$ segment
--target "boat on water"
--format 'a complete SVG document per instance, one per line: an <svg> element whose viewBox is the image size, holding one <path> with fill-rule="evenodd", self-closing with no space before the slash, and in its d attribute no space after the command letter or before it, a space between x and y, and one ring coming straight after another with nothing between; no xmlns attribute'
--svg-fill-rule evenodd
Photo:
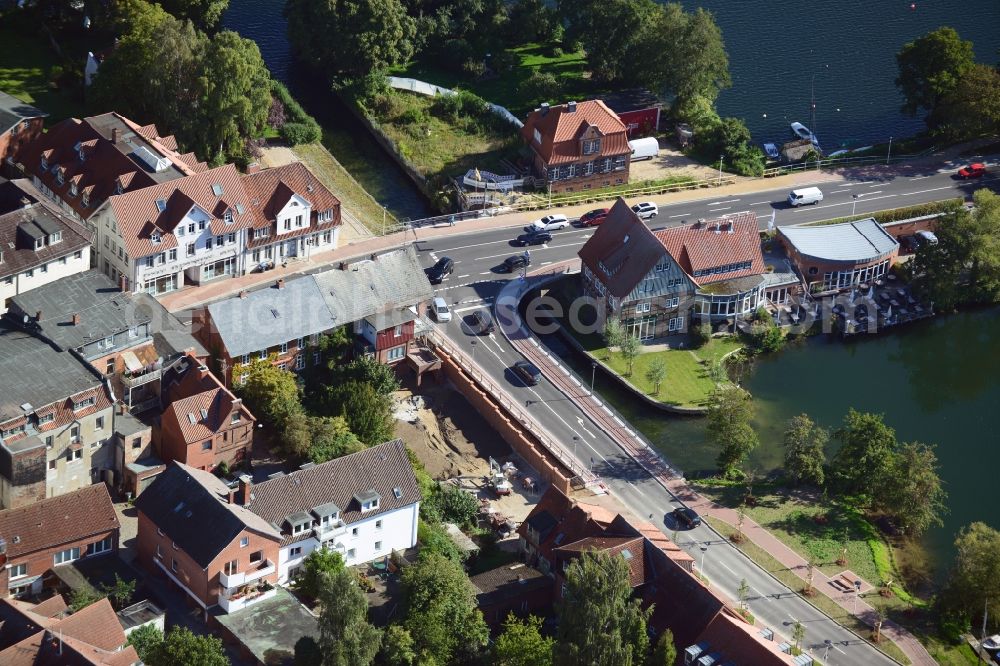
<svg viewBox="0 0 1000 666"><path fill-rule="evenodd" d="M792 122L790 125L792 131L798 138L810 141L819 150L819 142L817 136L805 126L801 123L797 122Z"/></svg>
<svg viewBox="0 0 1000 666"><path fill-rule="evenodd" d="M764 143L763 148L765 153L769 159L776 160L780 158L780 153L775 143Z"/></svg>

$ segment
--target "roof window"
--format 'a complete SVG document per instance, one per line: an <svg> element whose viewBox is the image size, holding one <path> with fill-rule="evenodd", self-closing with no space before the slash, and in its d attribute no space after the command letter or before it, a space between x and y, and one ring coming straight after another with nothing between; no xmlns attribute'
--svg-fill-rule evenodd
<svg viewBox="0 0 1000 666"><path fill-rule="evenodd" d="M156 202L156 206L159 212L163 212L165 210L166 206L166 200L164 199L158 199Z"/></svg>
<svg viewBox="0 0 1000 666"><path fill-rule="evenodd" d="M222 196L223 192L223 188L221 184L216 183L212 185L212 190L213 194L217 197Z"/></svg>

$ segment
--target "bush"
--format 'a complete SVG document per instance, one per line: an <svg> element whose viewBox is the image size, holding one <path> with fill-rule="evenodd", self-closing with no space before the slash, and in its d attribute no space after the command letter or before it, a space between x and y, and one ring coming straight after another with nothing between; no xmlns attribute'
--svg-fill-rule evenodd
<svg viewBox="0 0 1000 666"><path fill-rule="evenodd" d="M321 128L314 120L312 123L290 122L286 122L282 127L280 131L280 137L291 146L316 142L321 138Z"/></svg>
<svg viewBox="0 0 1000 666"><path fill-rule="evenodd" d="M950 212L962 207L964 203L963 198L956 198L946 200L881 211L874 214L866 214L837 218L823 222L822 225L836 224L873 217L881 224L885 224L928 215Z"/></svg>
<svg viewBox="0 0 1000 666"><path fill-rule="evenodd" d="M712 332L711 325L707 323L696 323L691 326L689 332L692 344L695 348L699 348L708 342L711 338Z"/></svg>
<svg viewBox="0 0 1000 666"><path fill-rule="evenodd" d="M486 67L483 61L478 58L471 58L462 63L462 71L471 78L481 78L485 73Z"/></svg>
<svg viewBox="0 0 1000 666"><path fill-rule="evenodd" d="M412 107L403 111L398 118L399 122L404 125L421 125L426 123L428 119L426 112L422 108L416 107Z"/></svg>
<svg viewBox="0 0 1000 666"><path fill-rule="evenodd" d="M550 100L559 98L561 95L562 86L553 74L536 70L520 84L519 91L522 95L533 100L540 101Z"/></svg>
<svg viewBox="0 0 1000 666"><path fill-rule="evenodd" d="M438 554L450 560L461 563L465 558L464 553L458 548L440 523L433 523L420 519L418 523L418 539L420 546L420 558L432 554Z"/></svg>

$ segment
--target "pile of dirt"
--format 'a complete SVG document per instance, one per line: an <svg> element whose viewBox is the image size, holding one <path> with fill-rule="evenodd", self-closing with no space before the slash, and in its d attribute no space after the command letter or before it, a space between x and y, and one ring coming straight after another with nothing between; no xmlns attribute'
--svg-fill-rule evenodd
<svg viewBox="0 0 1000 666"><path fill-rule="evenodd" d="M489 473L488 457L492 457L499 462L505 461L512 453L510 448L462 396L447 386L428 386L415 393L406 389L398 391L395 396L396 433L416 455L431 476L439 480L459 476L481 476Z"/></svg>

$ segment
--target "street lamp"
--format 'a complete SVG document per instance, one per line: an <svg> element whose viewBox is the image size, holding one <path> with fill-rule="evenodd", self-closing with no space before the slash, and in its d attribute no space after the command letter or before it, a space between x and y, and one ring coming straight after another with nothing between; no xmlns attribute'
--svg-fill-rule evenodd
<svg viewBox="0 0 1000 666"><path fill-rule="evenodd" d="M724 155L720 155L719 176L719 185L721 185L722 176L723 164Z"/></svg>
<svg viewBox="0 0 1000 666"><path fill-rule="evenodd" d="M856 203L860 196L859 194L853 194L852 197L853 201L852 206L852 216L854 216L856 208Z"/></svg>
<svg viewBox="0 0 1000 666"><path fill-rule="evenodd" d="M893 138L894 137L890 136L887 153L886 164L888 165L890 160L891 152L891 147Z"/></svg>
<svg viewBox="0 0 1000 666"><path fill-rule="evenodd" d="M596 371L597 363L592 361L592 377L590 391L591 396L594 394L594 390Z"/></svg>
<svg viewBox="0 0 1000 666"><path fill-rule="evenodd" d="M829 664L829 652L832 645L832 639L825 639L824 642L825 647L824 660L823 660L825 664Z"/></svg>
<svg viewBox="0 0 1000 666"><path fill-rule="evenodd" d="M475 361L475 352L477 344L477 340L472 340L471 342L472 354L472 359L474 363Z"/></svg>
<svg viewBox="0 0 1000 666"><path fill-rule="evenodd" d="M707 551L709 547L709 543L703 543L700 547L702 554L702 560L701 567L702 577L707 580Z"/></svg>
<svg viewBox="0 0 1000 666"><path fill-rule="evenodd" d="M857 616L857 607L858 599L860 595L861 586L861 582L859 579L854 581L854 585L856 593L854 599L854 615Z"/></svg>
<svg viewBox="0 0 1000 666"><path fill-rule="evenodd" d="M579 441L579 436L574 435L572 438L574 445L574 458L577 458L577 445Z"/></svg>

